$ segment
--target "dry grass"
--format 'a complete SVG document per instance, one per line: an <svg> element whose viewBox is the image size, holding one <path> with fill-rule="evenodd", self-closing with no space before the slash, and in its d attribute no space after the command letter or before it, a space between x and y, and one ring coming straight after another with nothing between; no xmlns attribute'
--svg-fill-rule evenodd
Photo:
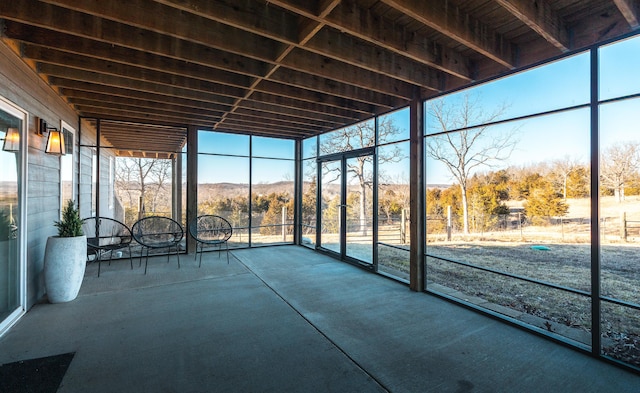
<svg viewBox="0 0 640 393"><path fill-rule="evenodd" d="M429 258L427 262L427 277L431 281L456 290L463 295L481 299L547 321L541 325L549 330L583 342L576 330L587 332L591 331L591 298L454 264L435 258ZM428 254L447 259L465 262L492 269L590 293L591 269L590 244L547 244L548 250L531 249L531 243L459 242L429 244L426 249ZM637 303L640 284L640 245L608 245L601 248L601 289L604 296ZM602 322L605 353L640 367L640 314L635 310L603 302ZM554 326L566 326L561 330ZM524 317L525 322L531 322Z"/></svg>

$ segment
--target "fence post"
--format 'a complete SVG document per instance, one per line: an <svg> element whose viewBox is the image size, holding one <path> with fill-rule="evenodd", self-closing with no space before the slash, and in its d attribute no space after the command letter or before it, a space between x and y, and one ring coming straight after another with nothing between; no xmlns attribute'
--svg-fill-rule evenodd
<svg viewBox="0 0 640 393"><path fill-rule="evenodd" d="M522 219L521 213L522 212L518 212L518 226L520 231L520 235L521 241L523 238Z"/></svg>
<svg viewBox="0 0 640 393"><path fill-rule="evenodd" d="M452 231L452 207L449 205L447 208L447 241L451 241Z"/></svg>
<svg viewBox="0 0 640 393"><path fill-rule="evenodd" d="M626 242L627 240L627 227L626 212L621 212L620 215L620 236L622 241Z"/></svg>
<svg viewBox="0 0 640 393"><path fill-rule="evenodd" d="M288 207L284 206L282 208L282 232L283 242L286 242L286 226L287 212L287 208Z"/></svg>
<svg viewBox="0 0 640 393"><path fill-rule="evenodd" d="M143 198L141 195L139 198L138 214L138 218L139 220L143 218L144 218L145 208Z"/></svg>
<svg viewBox="0 0 640 393"><path fill-rule="evenodd" d="M406 210L404 207L401 211L401 217L400 230L401 242L402 244L406 244Z"/></svg>

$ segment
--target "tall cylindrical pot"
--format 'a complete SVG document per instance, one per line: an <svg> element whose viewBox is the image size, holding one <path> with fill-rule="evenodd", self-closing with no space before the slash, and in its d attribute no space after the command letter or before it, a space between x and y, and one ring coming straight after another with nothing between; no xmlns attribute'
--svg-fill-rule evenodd
<svg viewBox="0 0 640 393"><path fill-rule="evenodd" d="M44 264L44 273L46 290L49 302L54 303L61 303L73 300L77 297L83 280L86 264L87 248L86 235L75 237L49 237L46 244Z"/></svg>

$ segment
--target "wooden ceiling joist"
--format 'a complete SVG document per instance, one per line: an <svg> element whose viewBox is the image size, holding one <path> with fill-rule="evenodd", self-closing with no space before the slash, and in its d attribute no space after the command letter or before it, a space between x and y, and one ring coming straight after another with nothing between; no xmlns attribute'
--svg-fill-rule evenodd
<svg viewBox="0 0 640 393"><path fill-rule="evenodd" d="M177 153L184 146L187 126L236 133L297 139L321 134L406 105L413 100L426 98L513 70L638 30L638 0L378 0L324 0L312 2L300 0L42 0L0 1L0 38L72 106L80 116L100 118L103 135L121 154L142 157L145 151Z"/></svg>

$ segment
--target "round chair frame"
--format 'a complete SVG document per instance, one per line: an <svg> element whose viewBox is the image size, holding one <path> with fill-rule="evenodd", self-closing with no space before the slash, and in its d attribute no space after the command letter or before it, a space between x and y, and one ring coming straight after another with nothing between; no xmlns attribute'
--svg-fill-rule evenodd
<svg viewBox="0 0 640 393"><path fill-rule="evenodd" d="M225 218L215 215L202 215L193 219L189 225L189 232L192 238L196 240L196 252L194 256L197 260L198 246L200 249L200 256L199 267L201 266L202 260L202 255L205 245L210 246L218 246L219 256L220 258L221 249L223 244L225 245L227 254L227 263L229 263L229 252L228 241L231 237L233 233L233 229L230 223Z"/></svg>

